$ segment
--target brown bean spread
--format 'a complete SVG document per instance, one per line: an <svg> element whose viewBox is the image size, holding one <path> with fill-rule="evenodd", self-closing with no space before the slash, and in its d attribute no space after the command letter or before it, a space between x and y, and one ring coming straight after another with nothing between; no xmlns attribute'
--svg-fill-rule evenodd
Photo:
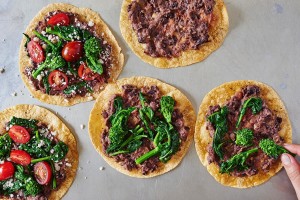
<svg viewBox="0 0 300 200"><path fill-rule="evenodd" d="M129 18L131 22L133 30L136 32L139 43L145 44L144 52L153 57L164 57L171 58L180 56L183 51L199 49L201 45L209 41L209 27L215 1L213 0L134 0L128 7Z"/></svg>

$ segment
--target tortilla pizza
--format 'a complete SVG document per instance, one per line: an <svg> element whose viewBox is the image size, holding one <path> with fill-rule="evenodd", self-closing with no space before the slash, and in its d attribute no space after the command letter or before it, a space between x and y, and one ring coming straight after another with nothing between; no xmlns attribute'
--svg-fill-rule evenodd
<svg viewBox="0 0 300 200"><path fill-rule="evenodd" d="M114 82L119 75L123 67L124 61L124 56L121 52L121 49L112 33L97 12L87 8L79 8L69 4L61 3L53 3L42 9L33 19L28 26L25 32L20 46L19 59L19 64L21 76L23 81L33 96L43 102L64 106L68 106L83 102L90 101L96 98L107 83Z"/></svg>
<svg viewBox="0 0 300 200"><path fill-rule="evenodd" d="M192 141L196 116L192 105L185 95L174 87L155 79L147 77L133 77L119 80L115 83L109 84L103 92L99 96L91 112L89 122L89 132L92 143L98 152L109 165L121 172L132 177L147 178L163 174L175 168L181 161L187 152Z"/></svg>
<svg viewBox="0 0 300 200"><path fill-rule="evenodd" d="M282 147L283 143L292 143L292 130L287 111L283 103L277 93L269 86L261 82L244 80L225 83L215 88L205 96L200 106L195 129L195 142L196 150L201 162L207 169L210 174L219 182L224 185L239 188L246 188L256 186L265 182L277 173L282 167L280 160L280 153L289 152Z"/></svg>
<svg viewBox="0 0 300 200"><path fill-rule="evenodd" d="M76 141L74 136L62 121L55 115L48 110L34 105L16 105L0 112L0 199L54 199L61 199L69 189L75 177L78 165L78 154Z"/></svg>
<svg viewBox="0 0 300 200"><path fill-rule="evenodd" d="M170 68L190 65L202 61L222 45L228 31L229 24L227 11L223 0L194 0L190 1L174 0L163 1L159 0L154 1L146 0L124 0L121 11L120 22L120 26L121 32L125 40L134 53L145 62L160 68Z"/></svg>

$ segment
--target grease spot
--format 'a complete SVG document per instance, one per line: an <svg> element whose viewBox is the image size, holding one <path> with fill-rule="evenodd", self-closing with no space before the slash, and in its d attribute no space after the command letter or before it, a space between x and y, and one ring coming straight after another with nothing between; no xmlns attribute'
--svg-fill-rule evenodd
<svg viewBox="0 0 300 200"><path fill-rule="evenodd" d="M283 12L283 6L277 3L275 3L274 6L275 10L277 14L282 14Z"/></svg>
<svg viewBox="0 0 300 200"><path fill-rule="evenodd" d="M286 89L287 87L288 86L284 83L281 83L279 87L282 89Z"/></svg>

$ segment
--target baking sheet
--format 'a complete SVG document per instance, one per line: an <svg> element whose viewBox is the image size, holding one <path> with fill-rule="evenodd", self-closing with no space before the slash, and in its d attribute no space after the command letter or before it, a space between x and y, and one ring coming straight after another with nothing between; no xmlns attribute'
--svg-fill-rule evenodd
<svg viewBox="0 0 300 200"><path fill-rule="evenodd" d="M121 5L121 0L75 0L73 1L62 1L81 7L89 7L100 13L105 22L110 26L125 54L125 66L120 78L142 75L157 78L177 87L188 96L197 112L201 101L205 94L215 87L225 82L240 79L252 79L267 83L277 91L286 105L293 127L293 139L294 143L300 143L300 136L296 133L300 132L299 116L300 110L300 93L299 89L300 79L300 0L285 1L281 0L259 0L243 1L225 0L229 15L230 29L227 37L222 47L202 62L188 67L166 70L158 69L147 64L138 59L124 42L119 29L119 16ZM0 7L0 68L5 67L5 72L0 75L0 110L10 106L22 103L39 105L58 113L59 117L65 122L75 135L77 139L80 158L78 173L74 182L64 199L136 199L140 200L161 199L186 199L190 200L203 199L283 199L288 200L297 199L294 190L284 170L280 172L265 184L251 189L236 189L223 186L216 182L201 164L195 152L194 143L180 165L174 170L164 175L146 180L128 177L111 168L95 151L89 139L87 126L89 114L94 102L90 102L69 107L62 107L44 104L31 97L21 81L18 69L18 52L22 34L29 22L41 8L50 3L59 1L13 0L1 0ZM79 128L81 124L86 125L84 129ZM104 167L103 171L98 169Z"/></svg>

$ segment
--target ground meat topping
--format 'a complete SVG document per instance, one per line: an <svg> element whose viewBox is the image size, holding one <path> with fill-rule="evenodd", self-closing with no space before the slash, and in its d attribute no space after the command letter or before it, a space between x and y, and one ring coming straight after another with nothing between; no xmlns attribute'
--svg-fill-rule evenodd
<svg viewBox="0 0 300 200"><path fill-rule="evenodd" d="M79 16L77 14L69 12L63 12L64 13L67 14L70 20L70 26L78 27L82 30L88 31L91 35L99 39L100 44L101 48L101 52L99 56L99 60L103 67L103 73L93 80L84 80L79 77L77 73L79 67L83 61L77 62L69 62L71 66L67 67L66 66L59 70L63 71L67 75L68 81L68 85L75 85L83 81L85 81L87 85L86 87L81 87L73 91L69 94L65 94L62 90L56 90L50 87L48 94L51 95L61 95L65 98L72 98L76 96L82 96L80 97L90 96L91 91L87 88L91 88L95 92L100 91L105 83L107 83L111 75L111 71L113 66L113 60L111 56L112 52L112 48L110 44L103 38L103 34L99 35L96 31L94 25L93 26L88 22L81 21ZM32 72L38 68L38 64L32 61L32 66L26 67L24 73L28 78L35 89L40 91L46 94L46 87L45 83L43 79L47 76L48 72L47 70L43 71L37 78L32 77ZM35 29L53 43L57 43L59 41L59 37L55 35L46 33L47 21L54 15L58 13L63 13L59 9L58 11L49 12L42 21L39 21ZM47 45L45 42L41 40L37 37L33 36L31 40L38 42L46 51ZM74 38L74 40L78 40L78 38ZM65 40L63 46L64 46L66 42Z"/></svg>
<svg viewBox="0 0 300 200"><path fill-rule="evenodd" d="M165 57L169 58L181 56L182 51L195 49L199 49L201 45L209 41L209 27L213 10L215 4L215 0L134 0L128 7L129 20L131 21L132 27L137 35L139 43L145 44L144 52L153 57Z"/></svg>
<svg viewBox="0 0 300 200"><path fill-rule="evenodd" d="M154 110L154 114L158 119L163 117L159 110L160 110L160 100L162 96L158 87L156 86L146 86L141 88L131 85L123 85L122 88L123 92L121 96L114 95L110 101L107 109L103 111L102 115L106 120L106 127L104 131L101 135L101 140L104 148L104 153L107 154L106 151L108 148L110 143L109 138L109 130L111 125L109 121L110 116L115 112L113 104L114 100L118 97L122 96L123 103L125 108L131 107L142 108L139 99L139 95L140 91L147 100L146 104ZM138 166L135 162L135 160L146 153L154 149L153 142L147 138L142 138L142 145L135 151L129 154L120 154L113 156L116 162L120 163L124 168L130 171L134 169L140 169L144 175L145 175L154 171L158 168L160 160L159 160L158 156L153 156ZM172 124L177 131L178 131L181 143L185 142L189 133L190 128L184 125L184 121L182 113L177 109L175 103L175 108L172 115ZM134 110L130 115L127 124L129 128L133 128L137 126L144 126L140 118L138 110Z"/></svg>
<svg viewBox="0 0 300 200"><path fill-rule="evenodd" d="M228 109L227 121L228 125L228 131L224 137L224 143L222 148L224 155L224 162L234 155L258 146L260 139L269 138L275 141L278 145L282 145L284 142L283 138L279 134L280 126L282 119L276 116L268 107L263 99L263 103L261 111L254 116L249 108L243 117L240 127L240 129L245 128L251 129L254 135L253 144L251 147L245 147L236 145L234 142L236 138L236 128L235 126L238 119L241 107L246 100L252 97L260 97L260 88L257 86L249 85L238 92L225 104ZM249 167L247 170L242 171L234 170L230 175L239 177L250 176L257 174L260 170L264 172L268 172L271 166L279 160L267 156L260 148L257 153L249 156L246 162ZM208 147L208 162L210 163L215 162L217 165L221 165L221 161L214 151L211 144ZM209 132L211 137L214 138L215 127L207 120L206 128ZM215 106L210 106L206 116L210 116L211 114L220 110L220 105Z"/></svg>

